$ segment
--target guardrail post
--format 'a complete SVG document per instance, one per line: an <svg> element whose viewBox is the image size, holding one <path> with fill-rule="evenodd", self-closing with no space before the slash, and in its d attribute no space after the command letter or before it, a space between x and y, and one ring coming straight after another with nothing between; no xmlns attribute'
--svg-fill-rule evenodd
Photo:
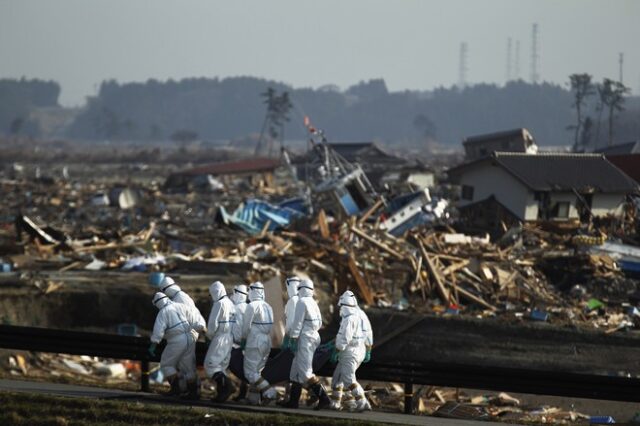
<svg viewBox="0 0 640 426"><path fill-rule="evenodd" d="M413 414L413 385L410 383L405 383L404 386L404 413L407 414Z"/></svg>
<svg viewBox="0 0 640 426"><path fill-rule="evenodd" d="M141 362L141 391L144 392L150 392L149 379L150 371L150 367L149 360L144 358Z"/></svg>

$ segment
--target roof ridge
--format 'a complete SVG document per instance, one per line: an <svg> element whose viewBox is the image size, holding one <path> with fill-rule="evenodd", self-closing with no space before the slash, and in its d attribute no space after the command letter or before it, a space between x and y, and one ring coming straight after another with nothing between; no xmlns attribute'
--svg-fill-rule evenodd
<svg viewBox="0 0 640 426"><path fill-rule="evenodd" d="M496 158L501 157L514 157L518 156L527 157L568 157L585 158L589 158L604 157L604 154L598 153L578 153L556 152L539 152L534 154L532 153L519 152L501 151L494 151L494 155Z"/></svg>

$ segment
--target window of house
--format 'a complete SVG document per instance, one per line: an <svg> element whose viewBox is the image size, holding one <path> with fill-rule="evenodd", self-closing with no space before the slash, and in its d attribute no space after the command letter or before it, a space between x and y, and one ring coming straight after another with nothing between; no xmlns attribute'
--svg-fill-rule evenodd
<svg viewBox="0 0 640 426"><path fill-rule="evenodd" d="M569 202L557 202L553 210L553 215L551 216L558 218L569 218L570 204Z"/></svg>
<svg viewBox="0 0 640 426"><path fill-rule="evenodd" d="M471 186L467 185L463 185L462 188L462 193L461 195L463 200L469 200L469 201L473 200L474 190L475 189Z"/></svg>

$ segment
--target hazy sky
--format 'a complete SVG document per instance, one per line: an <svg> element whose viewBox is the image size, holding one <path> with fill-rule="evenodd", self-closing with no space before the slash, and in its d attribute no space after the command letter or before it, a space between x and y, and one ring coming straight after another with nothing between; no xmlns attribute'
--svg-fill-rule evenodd
<svg viewBox="0 0 640 426"><path fill-rule="evenodd" d="M121 82L190 77L258 76L285 82L297 87L336 84L343 89L363 79L384 78L390 90L424 89L455 84L458 80L460 43L468 42L467 83L486 82L504 83L506 75L507 37L520 41L520 77L529 80L532 23L539 24L539 73L542 80L565 84L570 73L589 72L597 78L618 78L618 53L625 52L624 82L638 94L640 87L640 0L242 0L214 1L158 0L149 1L117 0L0 0L0 77L19 77L53 79L62 85L61 102L65 105L80 105L86 96L95 94L101 80L113 78Z"/></svg>

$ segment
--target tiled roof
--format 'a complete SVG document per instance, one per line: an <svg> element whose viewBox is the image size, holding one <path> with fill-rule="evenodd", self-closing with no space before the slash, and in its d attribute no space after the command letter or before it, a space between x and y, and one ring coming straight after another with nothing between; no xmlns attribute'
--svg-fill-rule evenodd
<svg viewBox="0 0 640 426"><path fill-rule="evenodd" d="M549 153L529 154L505 152L495 152L492 156L459 166L449 171L450 176L459 176L467 169L486 162L490 162L501 167L534 191L573 191L618 192L629 192L638 191L638 185L624 173L600 154L583 154Z"/></svg>
<svg viewBox="0 0 640 426"><path fill-rule="evenodd" d="M254 173L268 171L272 171L281 165L280 160L268 158L251 158L237 161L214 163L194 168L180 172L177 174L188 175L203 175L208 174L216 176L217 175L249 173Z"/></svg>

